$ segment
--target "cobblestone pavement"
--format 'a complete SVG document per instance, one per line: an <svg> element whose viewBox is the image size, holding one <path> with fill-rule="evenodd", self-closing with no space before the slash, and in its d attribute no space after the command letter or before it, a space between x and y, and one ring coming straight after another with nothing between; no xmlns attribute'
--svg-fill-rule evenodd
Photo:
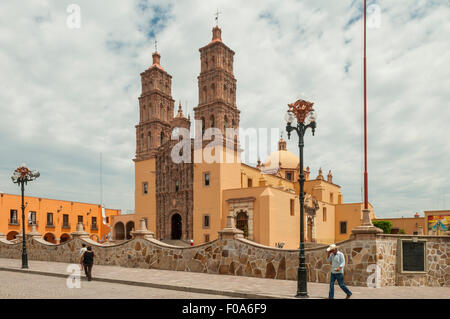
<svg viewBox="0 0 450 319"><path fill-rule="evenodd" d="M180 291L135 286L95 281L81 281L80 288L67 288L65 278L47 276L15 272L4 271L0 271L0 299L24 299L28 298L41 299L64 299L68 298L73 299L83 298L88 299L108 299L112 298L117 299L220 299L231 298L219 295L203 294Z"/></svg>
<svg viewBox="0 0 450 319"><path fill-rule="evenodd" d="M94 265L93 270L94 281L85 283L92 285L100 285L102 281L106 281L131 285L176 290L182 290L189 292L245 298L293 298L296 292L296 282L294 281L210 274L150 269L128 268L113 266ZM444 299L450 299L450 288L436 287L389 287L375 288L348 286L353 293L352 299L428 299L433 298ZM69 264L56 262L34 261L29 261L30 269L25 271L45 273L55 276L68 277L67 267ZM327 298L329 285L320 283L308 283L308 290L310 298ZM0 258L0 274L2 270L21 271L21 259L8 259ZM335 299L343 298L346 296L336 284L335 289Z"/></svg>

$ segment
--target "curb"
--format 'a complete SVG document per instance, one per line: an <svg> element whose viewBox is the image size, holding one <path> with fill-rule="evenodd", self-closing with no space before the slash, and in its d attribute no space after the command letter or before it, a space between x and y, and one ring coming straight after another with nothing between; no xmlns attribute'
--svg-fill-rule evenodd
<svg viewBox="0 0 450 319"><path fill-rule="evenodd" d="M148 282L141 282L126 280L99 277L95 277L95 281L128 285L148 287L160 289L171 290L184 291L186 292L227 296L232 297L248 299L298 299L294 297L271 295L267 295L250 293L230 291L219 290L203 288L191 287L186 287L173 285L152 283ZM0 267L0 271L5 271L25 273L63 278L67 278L68 274L57 273L33 270L21 269L14 268Z"/></svg>

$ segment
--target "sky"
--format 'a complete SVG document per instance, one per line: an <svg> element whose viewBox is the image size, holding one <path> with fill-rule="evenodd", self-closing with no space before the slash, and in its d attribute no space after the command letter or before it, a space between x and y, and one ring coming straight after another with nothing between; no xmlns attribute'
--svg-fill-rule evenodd
<svg viewBox="0 0 450 319"><path fill-rule="evenodd" d="M135 126L139 120L140 73L151 66L156 37L162 65L172 76L172 96L191 114L198 101L197 77L200 70L199 48L210 42L215 10L220 10L219 21L223 42L235 51L234 71L237 82L237 105L241 112L240 126L244 128L284 128L287 104L301 98L313 101L317 116L317 128L314 137L309 131L305 137L305 162L314 178L321 167L325 174L332 169L333 182L341 186L345 202L362 202L363 167L362 163L362 130L363 90L362 81L363 1L340 0L274 1L202 1L198 0L172 1L143 0L127 1L63 1L31 0L25 5L15 1L0 1L0 11L5 13L0 22L0 192L19 194L19 189L10 179L13 170L22 163L41 172L41 178L27 185L26 195L95 203L103 202L106 207L132 211L134 207L134 186ZM450 208L450 125L450 69L447 64L450 59L450 1L410 0L384 1L367 1L370 8L367 33L368 155L369 199L378 217L412 217L414 212ZM297 154L297 137L291 136L287 148ZM79 8L80 25L77 29L74 10L72 4ZM102 158L103 197L100 185L100 153ZM275 149L277 140L270 143Z"/></svg>

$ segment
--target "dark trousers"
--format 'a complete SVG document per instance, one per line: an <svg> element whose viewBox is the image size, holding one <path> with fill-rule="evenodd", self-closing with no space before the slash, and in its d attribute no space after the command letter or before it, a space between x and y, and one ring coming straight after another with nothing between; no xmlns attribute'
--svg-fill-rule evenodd
<svg viewBox="0 0 450 319"><path fill-rule="evenodd" d="M84 269L86 276L90 282L91 278L92 280L92 270L93 264L84 264Z"/></svg>
<svg viewBox="0 0 450 319"><path fill-rule="evenodd" d="M348 296L353 294L349 290L344 283L344 277L342 273L336 273L338 274L331 273L330 286L329 294L329 298L334 298L334 284L335 280L337 280L340 288L345 292Z"/></svg>

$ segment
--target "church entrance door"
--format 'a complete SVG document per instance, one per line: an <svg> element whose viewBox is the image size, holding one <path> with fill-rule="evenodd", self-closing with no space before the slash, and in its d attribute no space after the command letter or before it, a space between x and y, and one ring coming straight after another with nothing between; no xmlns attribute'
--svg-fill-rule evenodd
<svg viewBox="0 0 450 319"><path fill-rule="evenodd" d="M182 235L182 220L180 215L176 213L176 214L173 215L171 219L171 239L176 240L180 240Z"/></svg>

